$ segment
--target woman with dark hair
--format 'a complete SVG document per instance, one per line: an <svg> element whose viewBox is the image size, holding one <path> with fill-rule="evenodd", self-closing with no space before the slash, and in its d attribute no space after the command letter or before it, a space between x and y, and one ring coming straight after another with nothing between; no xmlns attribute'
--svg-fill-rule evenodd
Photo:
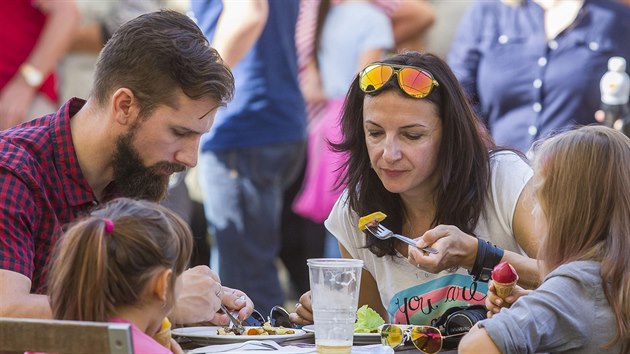
<svg viewBox="0 0 630 354"><path fill-rule="evenodd" d="M620 132L606 127L588 126L560 134L546 140L536 149L533 183L535 229L542 240L538 255L545 280L537 290L527 292L517 286L505 301L500 301L492 286L485 304L493 315L491 319L478 323L462 341L459 353L537 353L541 352L600 353L630 353L630 218L630 169L630 139ZM499 312L501 307L510 307Z"/></svg>
<svg viewBox="0 0 630 354"><path fill-rule="evenodd" d="M360 305L367 304L393 323L432 324L449 308L484 303L490 270L501 261L509 261L519 272L521 286L534 287L540 282L535 260L526 256L535 254L538 241L531 228L531 209L522 194L532 174L530 166L517 153L496 148L484 127L475 115L455 77L445 62L434 55L409 52L366 67L352 83L343 109L342 124L343 139L334 149L349 154L342 183L346 188L324 225L338 239L343 257L362 259L365 263L361 284ZM438 254L427 253L396 239L381 240L357 228L359 217L381 210L388 216L382 223L394 232L415 238L419 247L433 246ZM310 293L302 296L292 319L299 324L312 321Z"/></svg>

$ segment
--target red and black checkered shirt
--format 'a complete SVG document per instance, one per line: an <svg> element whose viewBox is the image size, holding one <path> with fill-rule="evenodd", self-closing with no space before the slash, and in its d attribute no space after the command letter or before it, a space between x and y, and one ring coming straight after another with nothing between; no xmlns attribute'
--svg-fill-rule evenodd
<svg viewBox="0 0 630 354"><path fill-rule="evenodd" d="M75 152L70 127L70 118L85 104L84 100L74 98L65 103L58 112L31 121L0 133L0 269L10 270L23 274L32 280L31 292L45 294L47 267L54 246L61 234L64 225L90 212L98 203L91 188L82 173Z"/></svg>

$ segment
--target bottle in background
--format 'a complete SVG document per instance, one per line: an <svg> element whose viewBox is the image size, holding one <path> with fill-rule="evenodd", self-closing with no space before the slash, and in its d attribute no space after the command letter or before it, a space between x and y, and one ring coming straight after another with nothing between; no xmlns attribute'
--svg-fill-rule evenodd
<svg viewBox="0 0 630 354"><path fill-rule="evenodd" d="M601 101L601 108L604 112L605 116L604 124L619 130L629 130L626 134L630 133L630 118L628 103L630 95L630 78L626 72L626 59L616 56L610 58L608 62L608 71L605 73L600 81Z"/></svg>

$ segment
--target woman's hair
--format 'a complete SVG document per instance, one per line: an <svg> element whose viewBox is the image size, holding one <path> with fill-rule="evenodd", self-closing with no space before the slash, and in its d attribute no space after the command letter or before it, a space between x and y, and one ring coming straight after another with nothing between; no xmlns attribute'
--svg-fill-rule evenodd
<svg viewBox="0 0 630 354"><path fill-rule="evenodd" d="M140 304L149 281L159 269L171 269L173 273L170 285L173 290L176 277L182 273L188 264L192 249L192 234L186 223L172 211L152 202L120 198L112 201L86 218L75 223L64 235L56 248L49 278L49 295L54 318L65 320L98 321L108 321L112 316L116 307L125 305L132 306Z"/></svg>
<svg viewBox="0 0 630 354"><path fill-rule="evenodd" d="M630 254L630 139L616 130L601 126L588 126L560 134L545 141L536 149L534 194L547 220L548 232L540 247L538 257L546 274L562 264L579 260L600 260L604 291L615 315L617 324L617 333L613 342L621 340L627 354L630 348Z"/></svg>
<svg viewBox="0 0 630 354"><path fill-rule="evenodd" d="M381 62L386 63L414 66L429 71L439 84L426 98L420 98L434 104L442 123L442 138L440 144L437 169L442 178L434 194L436 211L432 225L442 224L453 224L466 233L472 234L484 205L490 177L489 150L496 148L486 128L476 115L458 81L446 63L435 55L406 52ZM395 232L401 233L404 211L399 195L386 190L377 175L371 167L366 144L363 123L363 104L366 94L359 87L358 76L352 83L347 95L342 114L341 125L343 140L338 144L332 144L336 151L349 153L349 157L342 169L347 172L340 179L339 186L345 185L349 191L349 207L360 215L366 215L375 211L382 211L389 216L383 223ZM376 256L395 255L394 239L382 241L366 233L367 237L367 246ZM412 100L399 87L394 78L379 90L368 95L376 96L384 92L393 91Z"/></svg>

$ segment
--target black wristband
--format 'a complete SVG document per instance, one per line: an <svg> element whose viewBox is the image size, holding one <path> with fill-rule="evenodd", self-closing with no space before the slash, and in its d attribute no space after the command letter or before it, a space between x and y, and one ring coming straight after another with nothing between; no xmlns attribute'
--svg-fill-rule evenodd
<svg viewBox="0 0 630 354"><path fill-rule="evenodd" d="M473 267L469 272L474 281L488 282L490 279L492 270L501 260L504 254L504 250L494 245L487 241L484 241L478 238L478 244L477 255Z"/></svg>

